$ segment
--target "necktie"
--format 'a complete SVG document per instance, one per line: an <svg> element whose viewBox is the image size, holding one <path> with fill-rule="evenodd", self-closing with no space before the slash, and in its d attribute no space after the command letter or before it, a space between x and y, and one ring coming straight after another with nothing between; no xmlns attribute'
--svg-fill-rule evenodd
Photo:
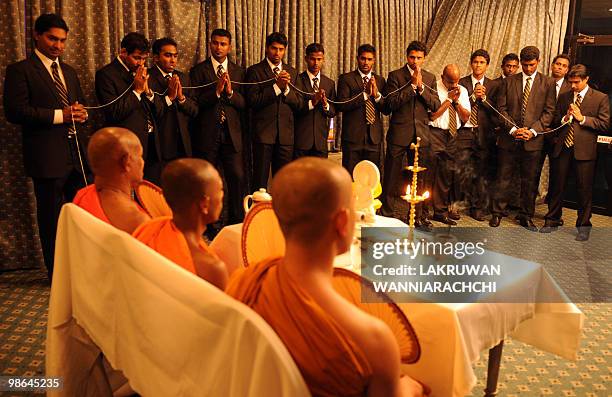
<svg viewBox="0 0 612 397"><path fill-rule="evenodd" d="M219 124L223 125L224 124L226 120L226 116L224 108L224 101L220 99L218 109L218 118ZM222 65L220 64L217 69L217 76L220 80L221 79L224 73L224 69Z"/></svg>
<svg viewBox="0 0 612 397"><path fill-rule="evenodd" d="M368 125L372 125L375 123L376 117L376 113L374 105L368 95L368 99L365 101L366 117L366 122ZM364 88L364 93L367 88L367 85L369 80L367 76L363 76Z"/></svg>
<svg viewBox="0 0 612 397"><path fill-rule="evenodd" d="M68 98L68 94L66 88L61 80L59 73L58 66L57 62L53 62L51 66L54 83L57 91L62 103L62 107L68 107L70 106ZM69 136L74 135L76 131L71 123L69 127Z"/></svg>
<svg viewBox="0 0 612 397"><path fill-rule="evenodd" d="M273 72L275 76L279 76L278 75L280 72L280 70L278 66L276 66L273 68Z"/></svg>
<svg viewBox="0 0 612 397"><path fill-rule="evenodd" d="M469 120L469 122L473 127L477 127L478 125L478 116L479 104L477 100L474 100L471 104L471 112ZM477 88L480 84L480 82L477 82L474 88Z"/></svg>
<svg viewBox="0 0 612 397"><path fill-rule="evenodd" d="M571 122L568 131L564 141L565 146L569 148L573 146L574 144L574 122ZM582 99L580 94L578 94L575 101L575 105L579 107L580 109Z"/></svg>
<svg viewBox="0 0 612 397"><path fill-rule="evenodd" d="M449 131L452 137L455 137L457 134L457 122L456 111L454 106L451 102L451 104L448 109L449 115Z"/></svg>
<svg viewBox="0 0 612 397"><path fill-rule="evenodd" d="M525 86L523 92L522 98L521 113L521 126L524 125L525 115L528 102L530 93L531 85L531 77L527 77Z"/></svg>
<svg viewBox="0 0 612 397"><path fill-rule="evenodd" d="M314 77L313 80L313 92L318 92L319 90L318 80L320 80L316 77Z"/></svg>

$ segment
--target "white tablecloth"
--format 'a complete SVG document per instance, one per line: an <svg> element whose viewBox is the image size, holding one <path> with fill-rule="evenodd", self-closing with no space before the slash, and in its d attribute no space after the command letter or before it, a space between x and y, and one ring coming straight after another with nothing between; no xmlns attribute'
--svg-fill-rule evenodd
<svg viewBox="0 0 612 397"><path fill-rule="evenodd" d="M472 366L480 358L480 354L485 353L505 338L511 337L568 359L575 359L579 344L583 320L583 315L573 303L458 303L454 304L434 303L403 303L399 305L408 317L419 339L422 352L420 360L416 364L403 366L402 371L432 387L432 396L463 396L471 391L477 382ZM241 224L224 227L211 245L224 261L235 267L242 266L240 247ZM337 257L334 266L358 269L354 264L359 261L359 247L355 246L351 251ZM542 268L542 287L550 295L559 294L557 302L563 302L563 295ZM376 217L375 227L407 227L403 222L392 218Z"/></svg>
<svg viewBox="0 0 612 397"><path fill-rule="evenodd" d="M176 265L128 235L99 220L75 205L68 204L63 207L59 222L54 275L50 300L46 347L46 376L62 376L65 383L62 391L49 394L71 396L105 396L116 387L106 385L101 350L112 367L123 372L133 390L144 396L247 396L258 397L266 395L309 396L309 392L292 358L274 331L251 309L229 297L215 287Z"/></svg>

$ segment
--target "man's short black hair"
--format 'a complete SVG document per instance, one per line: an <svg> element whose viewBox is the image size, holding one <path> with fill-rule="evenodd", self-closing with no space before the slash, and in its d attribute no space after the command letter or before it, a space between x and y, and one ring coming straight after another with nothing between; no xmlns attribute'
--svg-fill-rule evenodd
<svg viewBox="0 0 612 397"><path fill-rule="evenodd" d="M539 61L540 56L540 52L538 48L534 46L526 46L521 50L520 55L520 60L523 61L528 61L537 60Z"/></svg>
<svg viewBox="0 0 612 397"><path fill-rule="evenodd" d="M160 55L160 53L163 47L167 45L171 45L175 47L176 48L178 48L176 41L171 38L167 37L166 37L155 40L152 46L152 50L153 54L158 55Z"/></svg>
<svg viewBox="0 0 612 397"><path fill-rule="evenodd" d="M519 62L519 58L517 54L513 53L509 53L505 55L502 60L502 66L504 66L507 62L514 61Z"/></svg>
<svg viewBox="0 0 612 397"><path fill-rule="evenodd" d="M214 36L223 37L228 37L230 44L232 39L231 33L228 30L221 28L217 28L213 30L211 34L211 38Z"/></svg>
<svg viewBox="0 0 612 397"><path fill-rule="evenodd" d="M470 63L472 63L476 57L480 56L481 57L485 58L487 66L490 62L490 56L488 52L484 49L478 49L472 53L470 59Z"/></svg>
<svg viewBox="0 0 612 397"><path fill-rule="evenodd" d="M589 71L587 67L585 65L581 64L577 64L572 67L571 68L567 75L568 78L573 77L578 77L582 79L584 79L589 76Z"/></svg>
<svg viewBox="0 0 612 397"><path fill-rule="evenodd" d="M571 61L568 55L566 54L558 54L553 58L552 63L553 64L559 59L563 59L567 60L569 66L570 64L571 66Z"/></svg>
<svg viewBox="0 0 612 397"><path fill-rule="evenodd" d="M286 35L280 32L274 32L267 36L266 41L266 47L269 47L273 43L277 43L287 47L288 43L288 41Z"/></svg>
<svg viewBox="0 0 612 397"><path fill-rule="evenodd" d="M318 52L325 53L323 45L319 43L311 43L306 47L305 52L306 56L307 56L313 53Z"/></svg>
<svg viewBox="0 0 612 397"><path fill-rule="evenodd" d="M139 50L144 53L149 51L149 46L150 46L149 42L145 37L145 36L140 33L134 32L130 32L122 39L121 44L121 48L126 49L127 53L131 54L137 50Z"/></svg>
<svg viewBox="0 0 612 397"><path fill-rule="evenodd" d="M408 56L411 51L416 51L423 52L426 57L428 53L427 45L423 42L419 41L414 41L410 42L406 50L406 56Z"/></svg>
<svg viewBox="0 0 612 397"><path fill-rule="evenodd" d="M369 52L373 54L376 54L376 50L374 46L370 44L363 44L359 46L357 50L357 55L358 57L362 55L365 52Z"/></svg>
<svg viewBox="0 0 612 397"><path fill-rule="evenodd" d="M63 18L56 14L46 13L48 14L41 14L36 20L34 26L35 33L42 34L52 28L59 28L64 30L68 33L69 29L66 23Z"/></svg>

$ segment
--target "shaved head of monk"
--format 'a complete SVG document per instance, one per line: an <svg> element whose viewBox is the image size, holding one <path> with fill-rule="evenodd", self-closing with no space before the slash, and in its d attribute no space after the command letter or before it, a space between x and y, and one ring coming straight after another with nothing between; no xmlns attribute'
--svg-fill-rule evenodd
<svg viewBox="0 0 612 397"><path fill-rule="evenodd" d="M101 129L94 133L89 142L88 147L89 163L94 174L94 183L78 192L74 202L102 220L124 231L131 233L141 224L150 219L147 213L133 200L132 195L133 188L142 180L144 164L142 146L137 136L128 129L117 127L110 127Z"/></svg>
<svg viewBox="0 0 612 397"><path fill-rule="evenodd" d="M351 244L354 226L354 210L352 194L352 182L349 174L344 168L329 160L311 157L304 157L287 164L274 176L271 189L273 207L284 235L287 241L295 240L308 244L315 244L319 242L333 245L337 254L347 251Z"/></svg>
<svg viewBox="0 0 612 397"><path fill-rule="evenodd" d="M143 177L144 162L142 157L143 151L142 147L138 138L134 133L127 129L118 127L109 127L98 130L91 138L88 145L88 151L89 163L95 176L101 178L111 178L115 179L121 176L127 179L133 184L139 182Z"/></svg>
<svg viewBox="0 0 612 397"><path fill-rule="evenodd" d="M460 71L459 67L455 64L449 64L443 69L442 78L443 83L448 90L453 89L457 87L460 79Z"/></svg>
<svg viewBox="0 0 612 397"><path fill-rule="evenodd" d="M219 219L223 204L223 184L220 176L216 169L208 161L192 158L185 158L171 161L162 172L161 182L164 196L172 210L175 218L179 217L193 220L197 219L205 224L214 223Z"/></svg>

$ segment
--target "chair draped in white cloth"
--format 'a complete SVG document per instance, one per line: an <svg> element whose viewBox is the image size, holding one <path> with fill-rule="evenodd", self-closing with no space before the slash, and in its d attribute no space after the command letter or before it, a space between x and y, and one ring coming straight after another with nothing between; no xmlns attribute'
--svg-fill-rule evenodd
<svg viewBox="0 0 612 397"><path fill-rule="evenodd" d="M228 396L232 397L257 396L310 396L308 389L290 355L274 331L250 308L234 300L210 284L176 265L125 233L99 220L75 205L67 204L62 209L58 229L55 268L50 300L46 348L46 375L63 377L64 389L50 394L60 396L92 396L121 394L121 387L108 365L123 373L134 391L144 396Z"/></svg>

